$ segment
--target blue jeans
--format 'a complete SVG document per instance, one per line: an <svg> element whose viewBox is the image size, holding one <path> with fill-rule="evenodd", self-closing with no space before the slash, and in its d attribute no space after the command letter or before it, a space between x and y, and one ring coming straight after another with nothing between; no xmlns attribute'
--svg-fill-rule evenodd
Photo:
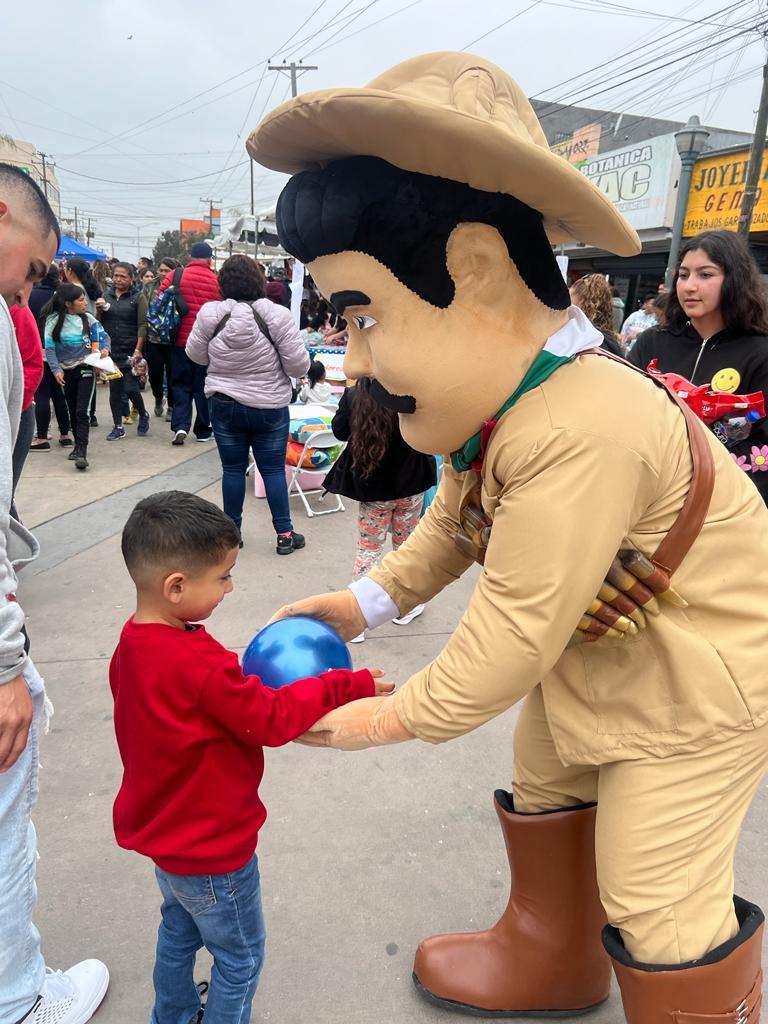
<svg viewBox="0 0 768 1024"><path fill-rule="evenodd" d="M192 976L196 953L204 946L214 958L205 1016L206 1024L249 1024L253 999L263 963L265 940L265 928L262 912L258 863L256 854L244 867L230 874L210 875L173 875L156 867L156 875L163 898L154 972L155 1002L151 1017L152 1024L192 1024L200 1007L200 998Z"/></svg>
<svg viewBox="0 0 768 1024"><path fill-rule="evenodd" d="M29 660L23 674L33 701L33 721L26 748L12 768L0 776L0 1024L14 1024L31 1009L41 990L45 973L44 961L40 951L40 936L31 919L37 893L35 881L37 846L35 830L31 820L31 812L38 795L39 735L46 717L44 683Z"/></svg>
<svg viewBox="0 0 768 1024"><path fill-rule="evenodd" d="M173 346L171 352L171 371L170 380L173 402L171 425L171 431L185 430L188 434L192 428L192 420L193 400L196 411L194 426L194 434L199 438L206 438L211 436L211 426L207 401L204 394L204 387L206 375L206 368L192 362L182 346Z"/></svg>
<svg viewBox="0 0 768 1024"><path fill-rule="evenodd" d="M264 481L267 499L276 533L292 532L285 468L289 426L289 408L261 409L246 406L234 400L225 401L213 396L209 399L210 417L223 468L222 487L224 512L241 528L249 454L252 449L257 468Z"/></svg>

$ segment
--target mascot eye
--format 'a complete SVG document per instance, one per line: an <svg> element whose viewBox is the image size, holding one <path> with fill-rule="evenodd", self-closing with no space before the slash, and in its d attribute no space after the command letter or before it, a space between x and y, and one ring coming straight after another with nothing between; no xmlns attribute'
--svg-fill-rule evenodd
<svg viewBox="0 0 768 1024"><path fill-rule="evenodd" d="M377 322L373 317L362 315L364 316L353 316L352 319L359 330L363 331L377 324Z"/></svg>

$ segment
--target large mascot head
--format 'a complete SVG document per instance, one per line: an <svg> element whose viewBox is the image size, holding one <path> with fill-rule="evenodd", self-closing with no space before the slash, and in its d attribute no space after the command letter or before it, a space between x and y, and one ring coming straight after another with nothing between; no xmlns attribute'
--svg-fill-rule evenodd
<svg viewBox="0 0 768 1024"><path fill-rule="evenodd" d="M326 90L302 95L274 110L248 138L249 154L266 167L294 174L278 202L278 229L285 248L308 266L320 290L351 325L345 367L348 377L371 376L378 382L373 394L399 411L402 433L411 446L426 452L448 452L461 446L510 396L548 339L567 319L568 293L550 245L573 237L623 255L639 251L637 236L602 193L565 160L551 153L530 104L514 81L492 63L463 53L437 53L405 61L363 88Z"/></svg>

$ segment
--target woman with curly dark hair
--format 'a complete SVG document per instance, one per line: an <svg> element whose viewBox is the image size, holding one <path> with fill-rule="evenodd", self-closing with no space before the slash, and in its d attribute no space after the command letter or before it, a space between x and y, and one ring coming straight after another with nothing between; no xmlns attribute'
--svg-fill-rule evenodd
<svg viewBox="0 0 768 1024"><path fill-rule="evenodd" d="M761 391L768 394L768 304L765 285L748 247L741 237L730 231L707 231L688 240L682 249L672 289L665 297L666 325L649 329L640 335L629 356L630 361L644 370L654 358L660 371L679 373L697 385L709 384L712 390L743 394ZM739 467L750 475L764 499L768 503L768 428L764 419L752 425L749 437L730 438L720 421L712 425L714 434L726 445Z"/></svg>
<svg viewBox="0 0 768 1024"><path fill-rule="evenodd" d="M382 556L387 534L391 528L393 550L399 548L416 527L421 514L425 491L436 483L436 466L434 456L416 452L402 439L397 413L380 405L370 395L370 378L361 378L355 386L344 391L332 423L332 429L337 439L350 442L325 478L324 487L329 491L359 501L357 550L353 573L355 579L364 576ZM396 624L405 625L424 611L424 605L419 605L405 617L393 620ZM366 638L363 632L351 642L361 642Z"/></svg>
<svg viewBox="0 0 768 1024"><path fill-rule="evenodd" d="M615 335L613 297L611 290L603 274L589 274L577 280L570 286L569 291L572 303L581 309L590 321L603 335L603 341L601 347L616 355L622 355L622 349Z"/></svg>
<svg viewBox="0 0 768 1024"><path fill-rule="evenodd" d="M223 469L222 486L224 511L241 528L246 475L251 450L263 480L277 538L277 554L288 554L305 545L304 537L292 529L285 471L289 423L288 407L292 393L291 377L304 376L311 362L290 311L267 300L264 273L252 258L237 254L225 261L219 272L219 284L224 300L203 304L187 342L186 353L193 362L207 367L205 394L209 401L211 422Z"/></svg>

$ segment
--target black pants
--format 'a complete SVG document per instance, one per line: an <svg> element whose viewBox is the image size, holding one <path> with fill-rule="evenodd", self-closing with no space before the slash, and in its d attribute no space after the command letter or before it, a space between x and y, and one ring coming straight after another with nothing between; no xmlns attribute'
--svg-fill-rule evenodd
<svg viewBox="0 0 768 1024"><path fill-rule="evenodd" d="M12 455L12 499L9 513L20 522L15 503L15 493L22 471L35 431L35 413L34 403L21 413L17 436Z"/></svg>
<svg viewBox="0 0 768 1024"><path fill-rule="evenodd" d="M129 400L138 411L140 415L146 415L146 410L136 376L133 376L130 366L120 367L122 377L110 380L110 405L114 426L122 426L125 407Z"/></svg>
<svg viewBox="0 0 768 1024"><path fill-rule="evenodd" d="M85 450L88 446L90 423L90 411L95 390L96 370L90 366L82 364L75 367L64 370L64 393L69 413L70 420L74 427L74 439L76 447Z"/></svg>
<svg viewBox="0 0 768 1024"><path fill-rule="evenodd" d="M38 439L47 440L51 417L51 401L54 408L60 435L64 436L70 433L70 419L63 390L53 375L49 365L45 361L43 369L43 376L35 395L35 404L34 411L36 423L36 434Z"/></svg>
<svg viewBox="0 0 768 1024"><path fill-rule="evenodd" d="M173 407L173 400L171 380L172 345L163 345L148 341L145 346L144 354L147 361L149 383L154 397L155 405L161 405L164 395L164 380L167 384L167 404L169 409Z"/></svg>
<svg viewBox="0 0 768 1024"><path fill-rule="evenodd" d="M193 363L186 354L184 347L172 345L172 383L174 404L171 425L172 432L183 430L189 433L192 423L193 405L196 412L193 429L194 433L198 438L209 438L212 433L208 403L204 393L206 374L206 367Z"/></svg>

